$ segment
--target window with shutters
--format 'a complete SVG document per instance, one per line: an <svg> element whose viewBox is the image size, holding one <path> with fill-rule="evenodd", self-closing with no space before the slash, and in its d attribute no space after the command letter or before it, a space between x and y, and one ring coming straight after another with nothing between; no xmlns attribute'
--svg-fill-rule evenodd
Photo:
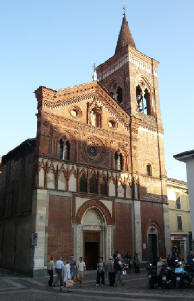
<svg viewBox="0 0 194 301"><path fill-rule="evenodd" d="M177 218L177 224L178 230L182 230L182 216L178 215Z"/></svg>
<svg viewBox="0 0 194 301"><path fill-rule="evenodd" d="M180 195L176 200L176 209L181 209L181 202Z"/></svg>

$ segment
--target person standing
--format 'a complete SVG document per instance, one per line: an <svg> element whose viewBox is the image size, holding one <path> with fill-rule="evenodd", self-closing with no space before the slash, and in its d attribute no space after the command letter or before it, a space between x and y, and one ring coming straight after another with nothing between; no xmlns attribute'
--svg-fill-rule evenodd
<svg viewBox="0 0 194 301"><path fill-rule="evenodd" d="M108 274L108 276L109 286L113 287L115 282L115 278L114 265L114 261L112 256L111 255L106 265L106 271Z"/></svg>
<svg viewBox="0 0 194 301"><path fill-rule="evenodd" d="M114 265L115 277L115 284L117 287L120 282L120 285L123 285L122 276L123 263L122 262L121 256L122 255L118 254L114 261Z"/></svg>
<svg viewBox="0 0 194 301"><path fill-rule="evenodd" d="M127 252L124 258L124 262L127 266L128 264L127 273L127 275L130 271L131 273L131 256L127 253L129 252Z"/></svg>
<svg viewBox="0 0 194 301"><path fill-rule="evenodd" d="M96 286L100 286L98 285L104 286L105 282L104 284L105 274L105 265L103 261L103 257L101 257L100 256L99 261L97 264L97 277Z"/></svg>
<svg viewBox="0 0 194 301"><path fill-rule="evenodd" d="M69 287L70 289L70 285L68 283L69 279L70 281L71 279L70 264L69 261L66 261L66 262L64 266L64 287L66 288L66 292L70 292ZM72 284L73 286L73 282L72 280Z"/></svg>
<svg viewBox="0 0 194 301"><path fill-rule="evenodd" d="M48 284L51 288L52 287L53 281L54 264L53 258L51 255L50 260L47 264L47 271L50 277L49 282L48 280Z"/></svg>
<svg viewBox="0 0 194 301"><path fill-rule="evenodd" d="M79 260L77 267L78 273L78 280L80 283L80 287L79 285L80 289L82 286L85 273L86 269L86 265L85 262L84 262L82 257L80 257Z"/></svg>
<svg viewBox="0 0 194 301"><path fill-rule="evenodd" d="M134 258L134 269L136 273L140 272L140 259L138 253L135 253Z"/></svg>
<svg viewBox="0 0 194 301"><path fill-rule="evenodd" d="M56 260L55 269L57 276L57 277L54 282L53 286L55 287L57 282L59 282L60 286L60 291L62 291L63 283L63 279L62 272L64 269L64 264L62 260L62 257L59 257L57 261Z"/></svg>
<svg viewBox="0 0 194 301"><path fill-rule="evenodd" d="M74 280L76 275L76 261L74 260L74 256L71 256L70 263L70 267L71 279Z"/></svg>
<svg viewBox="0 0 194 301"><path fill-rule="evenodd" d="M163 262L162 257L159 257L157 263L157 273L158 283L160 287L161 285L161 279L162 281L160 274L163 264Z"/></svg>
<svg viewBox="0 0 194 301"><path fill-rule="evenodd" d="M171 267L173 266L171 256L172 255L168 254L167 260L167 264L170 268Z"/></svg>

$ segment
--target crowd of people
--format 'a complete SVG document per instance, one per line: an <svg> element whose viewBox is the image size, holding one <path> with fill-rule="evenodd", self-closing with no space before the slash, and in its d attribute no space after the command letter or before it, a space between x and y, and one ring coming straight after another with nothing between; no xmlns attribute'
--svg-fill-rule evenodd
<svg viewBox="0 0 194 301"><path fill-rule="evenodd" d="M103 262L103 257L99 257L97 264L96 285L97 287L101 286L102 288L105 284L105 279L107 275L107 277L109 286L113 287L116 286L123 286L123 276L131 272L133 262L134 272L140 272L140 260L138 255L136 252L132 260L131 256L127 253L123 258L117 250L112 256L110 256L107 262ZM82 287L85 274L86 270L86 265L82 257L80 257L77 263L72 255L70 259L63 262L62 257L58 257L56 263L53 258L54 257L50 257L47 266L47 270L49 275L49 279L48 283L50 287L54 287L59 285L61 291L68 292L72 291L70 289L74 284L74 282L78 282L80 287ZM54 276L54 271L56 275Z"/></svg>
<svg viewBox="0 0 194 301"><path fill-rule="evenodd" d="M194 264L193 262L194 256L194 252L192 251L189 253L186 259L186 263L184 257L176 251L172 253L172 255L170 254L169 253L166 259L164 259L161 257L158 258L157 263L157 276L159 276L161 269L165 262L169 267L173 267L176 266L176 262L181 262L183 264L187 263L189 265Z"/></svg>

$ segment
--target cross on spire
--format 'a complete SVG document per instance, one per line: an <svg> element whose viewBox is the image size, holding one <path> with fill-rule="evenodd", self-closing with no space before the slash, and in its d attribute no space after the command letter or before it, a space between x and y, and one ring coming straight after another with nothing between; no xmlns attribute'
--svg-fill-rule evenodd
<svg viewBox="0 0 194 301"><path fill-rule="evenodd" d="M117 44L115 51L115 55L116 54L124 47L128 45L131 47L136 48L136 46L131 33L127 22L125 13L126 9L124 5L123 10L123 18L121 27L118 39Z"/></svg>
<svg viewBox="0 0 194 301"><path fill-rule="evenodd" d="M124 5L122 9L123 9L123 16L127 15L125 14L126 10L126 6Z"/></svg>

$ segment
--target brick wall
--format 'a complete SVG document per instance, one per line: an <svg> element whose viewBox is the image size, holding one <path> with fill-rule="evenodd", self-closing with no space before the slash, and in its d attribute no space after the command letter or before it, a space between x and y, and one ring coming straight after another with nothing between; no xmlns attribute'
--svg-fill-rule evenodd
<svg viewBox="0 0 194 301"><path fill-rule="evenodd" d="M116 210L115 219L114 242L114 251L118 250L122 255L124 255L128 252L130 254L132 254L132 234L131 227L132 229L131 218L131 208L130 204L120 203L116 203L115 206L115 212Z"/></svg>
<svg viewBox="0 0 194 301"><path fill-rule="evenodd" d="M48 256L63 256L63 259L69 259L73 252L73 230L71 222L71 199L60 196L55 196L51 195L49 201L49 206L48 229Z"/></svg>
<svg viewBox="0 0 194 301"><path fill-rule="evenodd" d="M142 254L143 260L147 260L148 258L148 249L147 232L149 225L153 224L158 230L158 240L159 256L165 257L165 239L164 234L163 215L163 211L162 204L158 203L144 202L142 200L141 205L142 225L142 243L146 245L146 249L142 249Z"/></svg>

